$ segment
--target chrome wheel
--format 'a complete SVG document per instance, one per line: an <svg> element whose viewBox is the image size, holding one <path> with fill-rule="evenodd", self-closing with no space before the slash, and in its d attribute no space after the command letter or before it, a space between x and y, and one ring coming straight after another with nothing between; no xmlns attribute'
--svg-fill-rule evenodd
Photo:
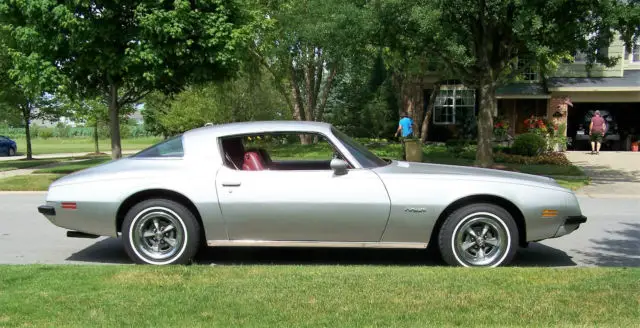
<svg viewBox="0 0 640 328"><path fill-rule="evenodd" d="M484 212L470 214L460 221L454 230L452 241L452 247L457 258L469 266L486 266L501 262L506 256L511 244L511 239L506 225L503 220L494 214Z"/></svg>
<svg viewBox="0 0 640 328"><path fill-rule="evenodd" d="M174 212L165 208L155 207L143 211L137 215L131 228L131 244L135 251L144 257L154 262L166 260L172 258L184 250L185 242L185 228L179 216Z"/></svg>
<svg viewBox="0 0 640 328"><path fill-rule="evenodd" d="M14 149L13 148L9 148L8 152L8 156L15 156L16 153Z"/></svg>

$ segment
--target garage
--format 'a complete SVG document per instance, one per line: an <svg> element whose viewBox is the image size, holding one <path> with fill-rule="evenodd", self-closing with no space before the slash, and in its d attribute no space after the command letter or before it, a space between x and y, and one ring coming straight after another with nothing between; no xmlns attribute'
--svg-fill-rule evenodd
<svg viewBox="0 0 640 328"><path fill-rule="evenodd" d="M567 134L572 140L571 148L578 150L586 150L590 149L589 138L589 125L591 118L596 110L600 111L607 124L607 131L603 141L602 150L611 150L622 151L631 149L630 143L637 140L640 135L640 102L632 102L618 103L608 102L604 103L600 102L574 102L573 107L568 111Z"/></svg>
<svg viewBox="0 0 640 328"><path fill-rule="evenodd" d="M568 98L572 104L566 112L567 127L566 134L570 142L568 149L583 150L590 150L589 131L590 120L596 110L600 111L607 124L607 129L601 150L627 151L631 150L631 143L640 139L640 70L623 70L620 77L575 77L553 78L549 80L549 88L552 98Z"/></svg>

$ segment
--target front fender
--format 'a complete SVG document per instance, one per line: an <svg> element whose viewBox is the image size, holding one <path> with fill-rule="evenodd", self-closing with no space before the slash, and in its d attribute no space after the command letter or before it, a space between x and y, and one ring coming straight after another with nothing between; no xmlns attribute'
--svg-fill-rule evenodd
<svg viewBox="0 0 640 328"><path fill-rule="evenodd" d="M428 242L437 220L450 205L461 199L476 196L490 196L502 198L510 202L521 211L525 219L527 240L536 240L542 237L546 238L554 235L560 224L560 220L541 219L542 209L558 209L558 217L568 212L565 192L550 188L539 187L503 182L480 181L453 178L444 180L427 176L419 177L414 176L408 177L383 179L391 200L391 211L388 225L383 237L384 242Z"/></svg>

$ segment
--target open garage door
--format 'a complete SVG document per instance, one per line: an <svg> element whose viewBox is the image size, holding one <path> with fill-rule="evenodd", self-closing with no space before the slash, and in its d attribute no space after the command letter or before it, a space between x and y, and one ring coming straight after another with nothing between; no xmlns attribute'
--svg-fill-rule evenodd
<svg viewBox="0 0 640 328"><path fill-rule="evenodd" d="M567 125L567 137L572 138L572 143L571 148L579 150L590 149L589 138L589 124L595 110L600 110L607 123L607 130L602 148L604 150L629 150L631 141L636 140L640 134L640 102L628 103L616 103L576 102L573 107L569 109Z"/></svg>

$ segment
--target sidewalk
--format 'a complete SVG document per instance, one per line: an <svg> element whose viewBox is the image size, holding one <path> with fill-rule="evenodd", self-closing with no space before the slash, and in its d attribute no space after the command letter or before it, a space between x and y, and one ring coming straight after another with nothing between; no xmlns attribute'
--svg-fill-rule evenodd
<svg viewBox="0 0 640 328"><path fill-rule="evenodd" d="M77 153L63 153L47 154L43 154L33 155L33 159L46 159L59 158L63 158L70 157L68 158L79 157L84 157L91 152L79 152ZM26 159L26 155L22 155L20 156L14 156L10 157L6 156L0 157L0 161L6 161ZM126 150L121 152L124 155L128 155L136 153L141 150ZM105 154L110 156L111 152L109 151Z"/></svg>
<svg viewBox="0 0 640 328"><path fill-rule="evenodd" d="M602 152L598 155L592 155L587 151L570 151L566 153L568 159L575 165L580 167L591 179L591 184L577 191L576 193L592 197L623 198L640 198L640 152L624 152L606 151Z"/></svg>

